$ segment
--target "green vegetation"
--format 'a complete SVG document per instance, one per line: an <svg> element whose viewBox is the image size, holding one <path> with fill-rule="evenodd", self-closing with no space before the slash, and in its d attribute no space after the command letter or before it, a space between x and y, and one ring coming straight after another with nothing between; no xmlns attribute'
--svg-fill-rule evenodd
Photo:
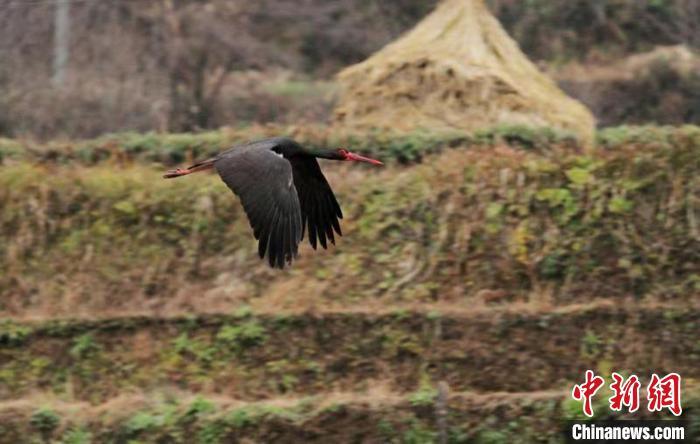
<svg viewBox="0 0 700 444"><path fill-rule="evenodd" d="M410 396L409 399L412 405L416 406L425 405L430 405L434 404L437 394L437 390L431 387L426 387L424 386Z"/></svg>
<svg viewBox="0 0 700 444"><path fill-rule="evenodd" d="M90 432L83 428L72 428L66 432L62 438L62 444L90 444L93 442L92 435Z"/></svg>
<svg viewBox="0 0 700 444"><path fill-rule="evenodd" d="M121 133L106 135L95 139L72 142L52 142L40 144L25 140L0 139L0 161L21 160L64 163L71 162L89 165L107 161L118 164L129 161L137 161L145 163L179 164L211 156L235 144L259 138L283 135L290 136L307 145L323 147L343 146L379 157L386 161L411 162L420 161L424 156L436 153L450 147L489 146L496 144L506 144L540 151L563 145L576 148L578 143L573 135L544 127L540 128L517 125L503 125L477 132L471 136L463 133L448 133L436 134L426 130L407 135L398 135L384 132L352 133L339 132L331 128L318 125L308 125L303 127L270 124L262 126L252 126L240 128L227 128L195 134ZM660 144L669 145L685 138L698 138L699 129L693 125L680 128L647 126L637 127L620 126L602 130L598 136L598 143L607 148L614 148L630 144Z"/></svg>
<svg viewBox="0 0 700 444"><path fill-rule="evenodd" d="M19 346L23 344L31 332L30 328L16 323L8 319L0 319L0 343L4 346Z"/></svg>
<svg viewBox="0 0 700 444"><path fill-rule="evenodd" d="M39 165L23 161L0 168L1 233L0 252L0 310L31 310L71 309L73 301L93 312L162 297L195 284L239 281L239 297L275 297L272 286L305 273L304 286L334 282L323 294L311 293L319 302L350 303L382 297L393 302L473 298L482 290L499 289L511 297L527 299L531 293L546 290L556 303L629 295L662 300L686 298L700 287L697 172L700 164L700 130L696 128L616 128L600 132L601 149L584 152L550 133L516 132L505 127L478 136L480 145L463 140L456 148L428 158L410 169L396 165L380 170L357 169L362 179L351 184L335 173L339 165L328 163L324 166L344 208L346 236L326 254L309 254L302 248L302 258L290 272L268 275L257 259L246 216L217 177L205 174L189 180L161 181L160 170L145 166L104 163L89 167L75 164ZM22 333L3 328L1 340L21 342ZM223 338L260 334L251 326L251 332L222 331ZM411 143L424 150L432 149L416 137ZM391 145L380 145L375 149L392 151ZM412 262L411 272L405 269L405 259ZM458 281L461 295L453 294Z"/></svg>
<svg viewBox="0 0 700 444"><path fill-rule="evenodd" d="M39 432L44 442L50 442L50 438L53 433L60 424L60 418L56 412L48 408L41 408L32 414L29 422L32 428Z"/></svg>
<svg viewBox="0 0 700 444"><path fill-rule="evenodd" d="M387 160L396 159L401 162L417 161L426 155L469 140L465 134L450 134L434 135L425 130L408 135L397 135L375 132L361 135L337 133L323 126L291 127L270 124L265 126L255 126L238 129L231 128L194 134L121 133L103 136L97 139L67 143L56 142L43 145L0 138L0 164L5 160L45 161L62 163L75 162L90 165L106 161L119 162L134 161L172 165L212 156L235 144L260 138L284 135L290 136L307 145L324 147L339 146L350 147L354 150L371 154ZM524 140L531 140L533 132L539 134L537 130L526 128L507 128L481 133L475 141L491 140L501 134L518 139L517 132L522 131ZM548 137L549 131L543 130L544 134L538 140L554 140Z"/></svg>
<svg viewBox="0 0 700 444"><path fill-rule="evenodd" d="M398 135L385 132L346 133L318 125L308 125L303 127L270 124L236 128L227 128L195 134L119 133L106 135L95 139L71 142L52 142L41 144L25 140L0 139L0 165L11 160L21 160L92 165L106 161L119 164L125 162L160 163L166 165L181 164L208 157L226 149L234 144L265 137L284 135L290 136L307 145L322 147L343 146L379 157L386 161L396 160L403 163L419 161L427 155L437 153L451 147L473 147L503 144L542 152L564 146L575 149L579 148L576 138L571 134L544 127L531 127L519 125L503 125L479 131L471 135L460 133L435 133L425 130L406 135ZM689 125L681 127L647 125L649 126L622 126L605 128L597 134L597 143L608 150L633 145L641 145L647 147L668 147L691 140L697 141L700 137L700 127Z"/></svg>
<svg viewBox="0 0 700 444"><path fill-rule="evenodd" d="M95 342L93 336L88 333L78 337L74 340L73 345L69 351L70 355L77 359L84 358L88 357L93 354L99 350L99 346Z"/></svg>
<svg viewBox="0 0 700 444"><path fill-rule="evenodd" d="M226 325L221 328L217 335L217 339L225 343L232 348L238 350L262 343L265 339L265 329L256 320L250 320L237 325Z"/></svg>

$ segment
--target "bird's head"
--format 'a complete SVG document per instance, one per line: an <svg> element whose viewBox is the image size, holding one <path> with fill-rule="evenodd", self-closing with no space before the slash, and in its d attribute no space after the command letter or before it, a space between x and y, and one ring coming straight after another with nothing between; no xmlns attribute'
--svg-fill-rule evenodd
<svg viewBox="0 0 700 444"><path fill-rule="evenodd" d="M363 156L358 154L354 153L342 148L337 148L336 152L339 157L339 160L352 161L365 162L370 163L374 165L385 165L381 161Z"/></svg>

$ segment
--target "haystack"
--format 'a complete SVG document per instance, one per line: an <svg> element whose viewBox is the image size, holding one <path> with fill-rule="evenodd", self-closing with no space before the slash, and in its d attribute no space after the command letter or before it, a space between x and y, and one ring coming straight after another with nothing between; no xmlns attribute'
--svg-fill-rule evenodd
<svg viewBox="0 0 700 444"><path fill-rule="evenodd" d="M361 129L378 128L406 132L418 129L471 131L500 124L521 124L531 126L549 126L574 133L587 143L593 139L594 118L585 106L567 96L525 56L488 10L482 0L443 0L434 11L409 32L362 62L347 68L337 75L342 91L334 115L335 123L345 127Z"/></svg>

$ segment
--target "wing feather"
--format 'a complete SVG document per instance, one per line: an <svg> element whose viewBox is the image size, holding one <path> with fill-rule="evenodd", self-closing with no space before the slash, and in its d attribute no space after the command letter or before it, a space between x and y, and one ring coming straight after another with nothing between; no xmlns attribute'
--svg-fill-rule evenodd
<svg viewBox="0 0 700 444"><path fill-rule="evenodd" d="M342 217L342 212L333 192L324 176L316 159L312 157L301 157L290 159L293 168L294 180L299 196L303 224L302 233L308 228L309 243L315 250L318 243L326 250L328 242L335 243L334 231L342 237L339 221Z"/></svg>
<svg viewBox="0 0 700 444"><path fill-rule="evenodd" d="M300 203L294 182L292 167L289 161L272 151L275 145L271 142L261 142L238 147L221 154L214 163L215 168L226 185L239 197L248 218L255 237L258 241L258 252L262 259L267 254L269 265L283 269L285 262L290 263L298 253L298 244L301 239L302 215Z"/></svg>

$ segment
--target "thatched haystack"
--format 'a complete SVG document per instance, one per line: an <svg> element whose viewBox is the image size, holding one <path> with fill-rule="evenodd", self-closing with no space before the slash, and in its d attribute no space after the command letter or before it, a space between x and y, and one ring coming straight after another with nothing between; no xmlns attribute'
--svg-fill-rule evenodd
<svg viewBox="0 0 700 444"><path fill-rule="evenodd" d="M482 0L444 0L434 11L403 37L385 47L363 62L346 68L338 76L341 87L341 95L333 117L337 124L353 128L375 128L409 131L424 128L435 130L462 130L471 131L500 124L520 124L534 126L548 126L572 132L586 142L593 140L594 117L583 105L567 96L546 76L531 63L488 10Z"/></svg>

